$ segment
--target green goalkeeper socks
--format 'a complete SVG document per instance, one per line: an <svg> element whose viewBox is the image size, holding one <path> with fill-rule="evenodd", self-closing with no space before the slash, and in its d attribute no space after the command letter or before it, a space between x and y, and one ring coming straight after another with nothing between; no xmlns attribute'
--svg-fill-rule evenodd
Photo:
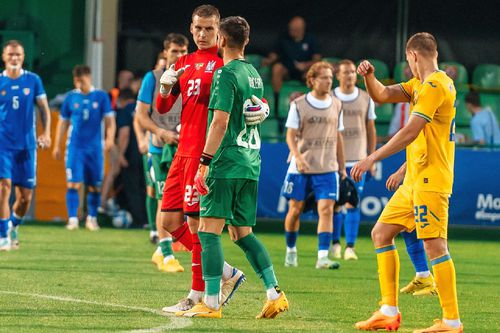
<svg viewBox="0 0 500 333"><path fill-rule="evenodd" d="M260 279L262 280L266 289L274 288L278 283L274 271L270 257L267 250L263 245L256 237L253 233L251 233L243 238L242 238L235 242L245 253L248 260Z"/></svg>
<svg viewBox="0 0 500 333"><path fill-rule="evenodd" d="M221 236L213 233L202 232L198 232L198 236L202 247L202 251L201 255L202 263L203 278L205 282L205 295L211 296L220 294L220 284L223 272L224 260L223 251L221 241Z"/></svg>
<svg viewBox="0 0 500 333"><path fill-rule="evenodd" d="M167 237L167 238L160 239L159 244L161 251L164 257L165 258L169 256L173 256L172 242L172 238L171 237Z"/></svg>
<svg viewBox="0 0 500 333"><path fill-rule="evenodd" d="M147 216L149 227L151 231L157 231L156 224L156 216L157 212L158 202L155 198L153 198L148 195L146 195L146 206Z"/></svg>

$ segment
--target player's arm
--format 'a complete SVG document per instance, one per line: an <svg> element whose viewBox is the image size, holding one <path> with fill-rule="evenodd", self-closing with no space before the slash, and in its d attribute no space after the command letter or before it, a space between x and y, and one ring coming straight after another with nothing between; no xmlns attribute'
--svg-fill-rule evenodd
<svg viewBox="0 0 500 333"><path fill-rule="evenodd" d="M406 172L406 162L402 164L402 165L399 169L388 178L386 183L386 187L389 191L393 191L397 190L397 189L403 180L405 176Z"/></svg>
<svg viewBox="0 0 500 333"><path fill-rule="evenodd" d="M60 145L61 145L62 138L66 132L69 127L70 122L69 120L62 117L60 117L57 124L53 149L52 154L54 159L59 160L61 157Z"/></svg>
<svg viewBox="0 0 500 333"><path fill-rule="evenodd" d="M112 148L114 144L114 142L116 131L116 126L115 117L112 115L108 115L104 118L105 128L105 149L108 150Z"/></svg>
<svg viewBox="0 0 500 333"><path fill-rule="evenodd" d="M40 115L40 120L42 125L43 131L42 135L38 136L38 142L39 146L43 149L48 149L51 145L51 114L46 95L36 99L36 103L38 107Z"/></svg>
<svg viewBox="0 0 500 333"><path fill-rule="evenodd" d="M375 69L373 65L368 61L364 59L359 65L357 69L357 73L364 78L365 85L368 93L373 100L377 103L388 103L409 102L409 97L407 93L403 90L402 86L398 84L387 86L383 85L374 75Z"/></svg>
<svg viewBox="0 0 500 333"><path fill-rule="evenodd" d="M287 127L286 137L286 141L291 153L294 157L296 162L297 168L298 171L302 173L305 172L310 169L310 167L306 160L303 158L299 151L297 143L297 139L298 129L289 127L288 129Z"/></svg>
<svg viewBox="0 0 500 333"><path fill-rule="evenodd" d="M141 128L149 131L155 135L159 138L165 143L170 144L176 144L178 141L178 134L172 131L166 130L161 128L154 123L149 114L150 105L142 102L141 101L137 101L135 117L137 121Z"/></svg>
<svg viewBox="0 0 500 333"><path fill-rule="evenodd" d="M143 154L147 153L148 149L148 145L147 132L140 125L138 121L137 115L137 111L134 116L133 123L133 128L136 136L138 147L140 153Z"/></svg>
<svg viewBox="0 0 500 333"><path fill-rule="evenodd" d="M344 149L343 136L342 135L339 131L337 134L337 159L339 171L339 175L341 176L341 180L342 179L346 177L345 156L344 153Z"/></svg>
<svg viewBox="0 0 500 333"><path fill-rule="evenodd" d="M128 126L123 126L118 129L118 140L117 144L119 152L119 162L121 167L128 167L128 162L125 157L125 155L130 139L130 127Z"/></svg>

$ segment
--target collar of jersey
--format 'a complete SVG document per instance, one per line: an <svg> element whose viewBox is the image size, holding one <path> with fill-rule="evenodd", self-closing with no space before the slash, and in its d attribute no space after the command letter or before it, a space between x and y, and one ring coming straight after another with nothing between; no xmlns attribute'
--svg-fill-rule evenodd
<svg viewBox="0 0 500 333"><path fill-rule="evenodd" d="M218 51L218 47L216 46L209 48L201 50L202 49L199 49L195 52L198 53L202 53L217 54Z"/></svg>
<svg viewBox="0 0 500 333"><path fill-rule="evenodd" d="M90 94L92 92L96 90L94 86L92 85L88 93L86 94ZM82 89L77 88L79 89L75 89L76 92L81 94L85 94L80 90Z"/></svg>
<svg viewBox="0 0 500 333"><path fill-rule="evenodd" d="M19 77L23 75L25 72L25 70L21 68ZM2 73L2 75L8 77L7 75L7 71L5 69Z"/></svg>

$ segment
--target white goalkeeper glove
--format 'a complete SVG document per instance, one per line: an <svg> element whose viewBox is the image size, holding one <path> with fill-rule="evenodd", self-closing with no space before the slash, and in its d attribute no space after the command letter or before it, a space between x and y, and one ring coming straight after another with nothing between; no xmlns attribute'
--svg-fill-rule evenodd
<svg viewBox="0 0 500 333"><path fill-rule="evenodd" d="M184 67L179 68L177 71L174 69L176 65L172 64L169 69L166 70L162 75L160 79L160 95L165 96L169 95L172 88L177 82L179 77L181 76L189 65Z"/></svg>
<svg viewBox="0 0 500 333"><path fill-rule="evenodd" d="M251 100L249 99L245 102L244 107L243 114L245 118L245 123L248 125L256 125L261 123L269 116L270 112L269 106L264 98L260 99L254 95L252 95Z"/></svg>

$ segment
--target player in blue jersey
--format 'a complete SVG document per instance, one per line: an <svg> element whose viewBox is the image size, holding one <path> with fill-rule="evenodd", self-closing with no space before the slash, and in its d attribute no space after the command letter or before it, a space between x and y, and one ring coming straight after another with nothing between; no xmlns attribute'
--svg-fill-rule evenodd
<svg viewBox="0 0 500 333"><path fill-rule="evenodd" d="M73 70L73 80L76 89L69 93L65 99L60 112L53 151L53 156L56 160L61 158L60 144L64 133L70 128L67 139L65 161L66 159L66 171L67 185L66 202L69 220L67 226L68 231L79 228L78 214L79 196L78 191L82 183L88 186L87 205L88 214L86 221L86 228L92 231L98 230L97 211L100 201L100 190L103 174L102 130L101 123L104 118L106 139L104 148L109 149L114 145L115 129L116 127L109 97L105 91L96 89L92 86L91 72L89 66L77 65Z"/></svg>
<svg viewBox="0 0 500 333"><path fill-rule="evenodd" d="M50 129L50 111L41 79L38 75L22 69L24 58L24 49L21 43L15 40L9 40L3 48L2 59L5 64L5 69L0 75L0 251L19 248L18 233L18 227L27 211L31 201L33 189L36 183L36 149L37 145L45 149L51 146ZM39 107L43 133L36 140L36 129L35 104ZM9 203L12 185L14 185L16 198L11 211Z"/></svg>

